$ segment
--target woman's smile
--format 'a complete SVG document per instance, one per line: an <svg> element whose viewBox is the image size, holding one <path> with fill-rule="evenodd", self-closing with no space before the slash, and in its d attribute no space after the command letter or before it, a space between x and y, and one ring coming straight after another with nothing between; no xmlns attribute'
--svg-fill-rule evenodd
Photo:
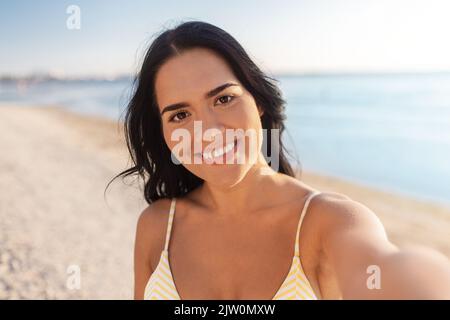
<svg viewBox="0 0 450 320"><path fill-rule="evenodd" d="M205 150L202 152L194 154L198 158L200 158L205 161L206 164L218 165L219 164L230 164L234 163L235 155L239 148L241 138L239 140L235 138L233 142L227 144L223 147L219 147L212 150ZM209 147L204 149L210 149Z"/></svg>

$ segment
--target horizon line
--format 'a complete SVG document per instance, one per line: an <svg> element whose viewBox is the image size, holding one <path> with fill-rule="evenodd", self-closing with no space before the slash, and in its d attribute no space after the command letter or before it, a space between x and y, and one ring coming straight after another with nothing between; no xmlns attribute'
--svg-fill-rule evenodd
<svg viewBox="0 0 450 320"><path fill-rule="evenodd" d="M374 76L397 75L416 75L439 74L449 74L450 70L368 70L348 70L324 71L319 70L315 71L284 71L264 72L268 75L274 77L299 77L322 76ZM107 80L112 81L125 78L134 78L137 73L118 73L115 75L100 74L100 73L88 75L56 75L51 72L36 72L23 75L18 75L7 73L0 75L0 81L40 80L59 80L63 81L78 80Z"/></svg>

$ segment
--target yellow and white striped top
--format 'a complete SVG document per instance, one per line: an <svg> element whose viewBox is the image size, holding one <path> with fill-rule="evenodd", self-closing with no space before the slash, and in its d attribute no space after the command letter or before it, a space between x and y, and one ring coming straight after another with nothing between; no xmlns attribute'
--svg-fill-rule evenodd
<svg viewBox="0 0 450 320"><path fill-rule="evenodd" d="M296 232L295 249L291 266L287 276L275 295L271 300L315 300L317 298L304 272L300 261L299 252L299 233L301 225L311 199L321 192L315 191L308 196L300 216ZM168 247L174 214L175 210L176 198L172 198L170 209L164 249L161 254L159 262L149 279L145 288L144 295L144 300L181 300L174 282L170 267L168 253Z"/></svg>

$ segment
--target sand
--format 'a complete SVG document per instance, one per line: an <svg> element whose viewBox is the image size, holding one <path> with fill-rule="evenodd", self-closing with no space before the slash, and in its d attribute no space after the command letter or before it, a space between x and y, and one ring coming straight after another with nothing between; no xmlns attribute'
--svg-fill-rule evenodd
<svg viewBox="0 0 450 320"><path fill-rule="evenodd" d="M112 184L104 199L103 192L108 181L120 171L128 167L129 161L120 126L116 122L98 117L74 114L57 107L23 107L0 105L0 299L130 299L133 295L133 252L134 236L137 217L146 204L137 185L127 186L119 180ZM398 245L416 243L431 246L450 257L450 243L448 235L450 228L450 208L409 198L341 180L304 171L301 179L319 190L341 192L371 208L381 219L391 240Z"/></svg>

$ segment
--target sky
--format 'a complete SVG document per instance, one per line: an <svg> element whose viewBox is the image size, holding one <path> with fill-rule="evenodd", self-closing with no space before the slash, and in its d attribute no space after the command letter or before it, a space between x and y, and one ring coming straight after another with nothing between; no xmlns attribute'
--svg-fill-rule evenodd
<svg viewBox="0 0 450 320"><path fill-rule="evenodd" d="M268 73L391 72L450 71L450 18L450 0L304 0L282 1L245 0L210 1L96 0L81 1L23 0L1 0L0 5L0 75L23 75L48 72L62 76L113 76L137 72L142 57L153 36L163 28L173 26L182 21L200 20L214 24L228 32L239 41L258 65ZM71 15L65 11L72 5L76 5L80 10L80 29L69 29L66 24Z"/></svg>

